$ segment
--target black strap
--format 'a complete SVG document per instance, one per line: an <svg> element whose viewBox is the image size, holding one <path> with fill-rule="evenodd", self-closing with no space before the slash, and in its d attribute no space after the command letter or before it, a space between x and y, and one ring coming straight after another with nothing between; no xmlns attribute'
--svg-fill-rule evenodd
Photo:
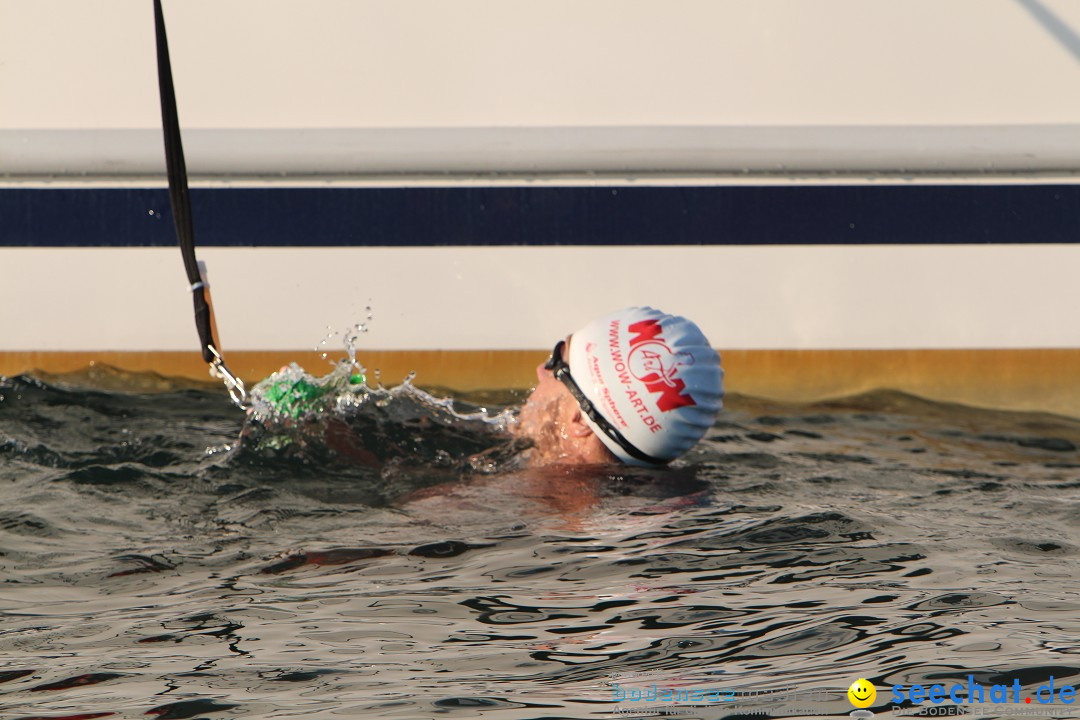
<svg viewBox="0 0 1080 720"><path fill-rule="evenodd" d="M157 63L169 192L174 224L188 280L192 286L195 320L204 361L211 364L215 361L217 345L213 336L210 309L202 282L195 254L192 216L184 155L181 140L166 32L160 0L154 0L155 29L157 45Z"/></svg>

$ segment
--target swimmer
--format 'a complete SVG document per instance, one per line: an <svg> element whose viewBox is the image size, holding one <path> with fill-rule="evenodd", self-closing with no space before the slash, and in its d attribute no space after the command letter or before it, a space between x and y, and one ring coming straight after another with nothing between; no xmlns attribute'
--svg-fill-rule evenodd
<svg viewBox="0 0 1080 720"><path fill-rule="evenodd" d="M258 386L255 391L288 434L263 433L257 416L241 436L263 447L286 447L293 452L321 445L347 463L378 468L394 457L424 463L434 457L456 457L475 467L512 457L531 466L625 464L646 467L662 467L691 449L712 426L723 402L721 360L696 324L684 317L669 315L648 307L632 307L604 316L557 343L547 361L536 368L538 383L510 428L512 443L498 442L485 426L484 432L463 445L467 434L453 430L443 437L425 415L412 423L392 422L389 418L356 412L345 419L325 412L343 386L363 382L362 375L312 383L285 368Z"/></svg>
<svg viewBox="0 0 1080 720"><path fill-rule="evenodd" d="M696 324L684 317L669 315L648 307L627 308L600 318L555 344L549 359L537 367L537 385L520 412L512 433L532 441L530 465L620 463L659 468L690 450L713 425L722 406L723 374L719 357Z"/></svg>

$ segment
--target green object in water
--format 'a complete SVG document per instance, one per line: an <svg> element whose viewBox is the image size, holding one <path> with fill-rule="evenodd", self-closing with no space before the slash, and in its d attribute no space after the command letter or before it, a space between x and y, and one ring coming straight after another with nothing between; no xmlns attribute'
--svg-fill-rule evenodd
<svg viewBox="0 0 1080 720"><path fill-rule="evenodd" d="M294 418L298 417L312 408L316 401L326 394L326 389L302 379L297 380L284 380L273 383L266 391L264 397L277 413Z"/></svg>
<svg viewBox="0 0 1080 720"><path fill-rule="evenodd" d="M295 419L308 412L319 409L318 404L321 399L332 394L336 388L337 383L328 383L324 385L316 384L305 379L301 378L295 380L289 379L276 381L266 389L264 396L265 400L271 405L278 414L287 416ZM349 384L354 385L363 384L366 380L365 374L356 372L349 376Z"/></svg>

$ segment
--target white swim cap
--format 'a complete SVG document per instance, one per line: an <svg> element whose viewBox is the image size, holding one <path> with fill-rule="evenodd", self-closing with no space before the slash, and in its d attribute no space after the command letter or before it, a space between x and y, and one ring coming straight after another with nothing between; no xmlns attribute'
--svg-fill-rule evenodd
<svg viewBox="0 0 1080 720"><path fill-rule="evenodd" d="M669 315L649 307L633 307L599 318L572 335L568 362L571 375L598 413L614 427L632 447L625 448L593 419L586 417L588 424L609 450L625 463L642 466L654 466L672 460L692 448L714 424L716 415L722 407L723 373L718 355L696 324L684 317Z"/></svg>

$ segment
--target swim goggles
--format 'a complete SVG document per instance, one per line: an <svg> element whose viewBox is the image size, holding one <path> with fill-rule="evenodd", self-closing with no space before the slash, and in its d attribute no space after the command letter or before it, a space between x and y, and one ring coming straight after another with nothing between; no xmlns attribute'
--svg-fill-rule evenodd
<svg viewBox="0 0 1080 720"><path fill-rule="evenodd" d="M596 427L632 457L640 461L656 465L666 465L669 461L653 457L641 451L627 440L596 408L586 396L571 375L569 365L563 358L562 354L566 344L566 340L559 340L555 345L549 358L543 366L544 369L552 372L555 378L565 386L578 403L582 412L594 423Z"/></svg>

